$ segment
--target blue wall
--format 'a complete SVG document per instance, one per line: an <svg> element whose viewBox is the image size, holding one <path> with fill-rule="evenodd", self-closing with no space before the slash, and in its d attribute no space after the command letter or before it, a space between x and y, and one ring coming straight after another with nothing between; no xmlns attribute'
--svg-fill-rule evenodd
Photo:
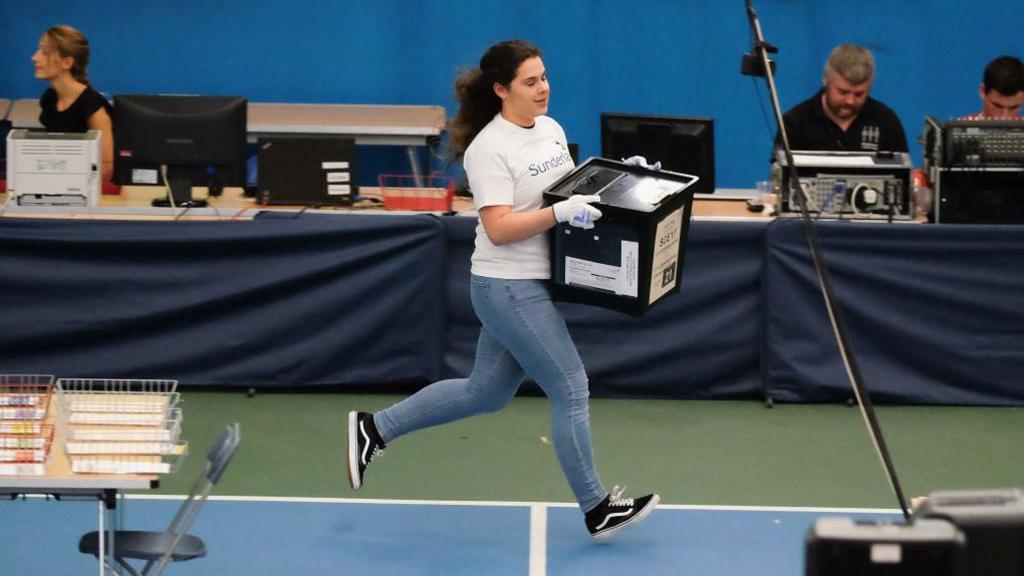
<svg viewBox="0 0 1024 576"><path fill-rule="evenodd" d="M774 126L764 87L737 72L740 55L751 41L741 0L689 0L516 2L489 0L378 0L374 2L253 0L97 1L0 1L0 98L36 97L45 86L33 78L29 59L43 30L53 23L70 23L85 32L93 46L92 81L103 92L175 92L241 94L255 101L441 104L453 113L451 87L457 68L474 65L481 52L493 42L517 36L530 40L542 47L553 90L551 112L586 156L599 153L599 113L605 111L713 116L716 121L718 186L749 187L765 176ZM873 94L898 111L911 141L919 134L925 114L947 117L977 110L977 90L984 64L997 54L1024 54L1019 0L976 2L944 0L760 0L756 2L768 40L779 46L779 83L782 102L787 109L817 90L826 53L838 42L859 42L875 50L879 71Z"/></svg>

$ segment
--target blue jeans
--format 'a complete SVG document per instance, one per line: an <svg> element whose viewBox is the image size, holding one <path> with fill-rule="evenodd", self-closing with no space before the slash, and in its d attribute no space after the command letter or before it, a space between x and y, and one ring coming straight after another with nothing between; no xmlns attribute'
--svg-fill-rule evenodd
<svg viewBox="0 0 1024 576"><path fill-rule="evenodd" d="M429 385L408 398L374 415L375 423L383 440L389 442L409 432L478 414L498 411L510 402L526 376L536 381L550 401L552 437L559 462L581 508L586 511L600 503L607 495L595 468L590 436L588 380L582 362L569 334L564 320L551 300L546 280L507 280L472 275L471 280L471 301L482 327L476 351L475 363L469 378L443 380Z"/></svg>

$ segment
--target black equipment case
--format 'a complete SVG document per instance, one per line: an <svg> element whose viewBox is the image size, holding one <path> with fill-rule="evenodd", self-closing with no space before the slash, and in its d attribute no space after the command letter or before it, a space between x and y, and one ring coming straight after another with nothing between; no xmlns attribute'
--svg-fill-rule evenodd
<svg viewBox="0 0 1024 576"><path fill-rule="evenodd" d="M968 575L1019 576L1024 574L1024 492L1020 489L993 489L969 491L945 491L930 493L925 501L914 513L914 517L943 519L952 523L965 534Z"/></svg>
<svg viewBox="0 0 1024 576"><path fill-rule="evenodd" d="M951 523L938 519L921 520L912 524L870 523L856 522L849 518L822 518L816 522L807 537L805 552L805 576L965 576L964 535Z"/></svg>

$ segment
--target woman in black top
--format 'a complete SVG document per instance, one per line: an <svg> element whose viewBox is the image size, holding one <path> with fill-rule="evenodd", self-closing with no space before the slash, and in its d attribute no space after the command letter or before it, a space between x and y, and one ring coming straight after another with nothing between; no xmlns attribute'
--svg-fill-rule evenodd
<svg viewBox="0 0 1024 576"><path fill-rule="evenodd" d="M47 30L40 39L38 49L32 57L36 77L50 82L51 87L44 92L40 99L41 113L39 119L48 132L85 132L89 130L98 130L102 132L102 174L104 182L110 180L113 170L113 153L112 108L105 98L90 86L86 72L89 56L89 45L87 39L77 29L64 25L58 25Z"/></svg>

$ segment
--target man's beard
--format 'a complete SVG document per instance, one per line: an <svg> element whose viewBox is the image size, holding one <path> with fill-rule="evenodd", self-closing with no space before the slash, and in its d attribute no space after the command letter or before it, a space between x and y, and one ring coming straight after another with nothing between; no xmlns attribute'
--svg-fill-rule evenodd
<svg viewBox="0 0 1024 576"><path fill-rule="evenodd" d="M825 100L825 104L832 116L839 119L844 120L855 118L862 107L852 107L833 103L826 95Z"/></svg>

